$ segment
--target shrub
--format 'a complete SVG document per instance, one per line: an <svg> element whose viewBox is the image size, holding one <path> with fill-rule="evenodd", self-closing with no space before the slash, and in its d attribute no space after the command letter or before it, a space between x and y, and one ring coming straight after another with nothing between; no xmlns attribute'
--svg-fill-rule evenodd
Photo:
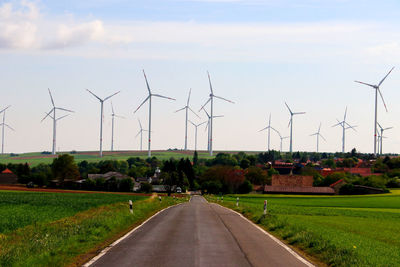
<svg viewBox="0 0 400 267"><path fill-rule="evenodd" d="M133 190L133 182L131 178L128 178L120 180L119 185L119 190L122 192L129 192Z"/></svg>
<svg viewBox="0 0 400 267"><path fill-rule="evenodd" d="M140 191L146 193L151 193L153 188L151 184L146 182L145 183L141 183L140 187Z"/></svg>
<svg viewBox="0 0 400 267"><path fill-rule="evenodd" d="M253 190L253 186L250 181L246 180L239 186L238 191L238 193L242 194L246 194L252 191Z"/></svg>

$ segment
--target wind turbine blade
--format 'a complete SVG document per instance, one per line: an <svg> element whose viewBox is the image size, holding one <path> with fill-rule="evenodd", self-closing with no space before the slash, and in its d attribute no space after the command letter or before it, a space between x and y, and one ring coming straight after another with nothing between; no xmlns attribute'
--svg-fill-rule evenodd
<svg viewBox="0 0 400 267"><path fill-rule="evenodd" d="M142 131L142 126L140 120L138 118L139 126L140 124L140 128Z"/></svg>
<svg viewBox="0 0 400 267"><path fill-rule="evenodd" d="M70 115L71 114L67 114L61 117L56 119L57 121L63 119L65 117Z"/></svg>
<svg viewBox="0 0 400 267"><path fill-rule="evenodd" d="M293 115L297 115L306 114L306 112L297 112L293 113Z"/></svg>
<svg viewBox="0 0 400 267"><path fill-rule="evenodd" d="M185 109L187 107L183 107L183 108L176 110L175 113L181 111Z"/></svg>
<svg viewBox="0 0 400 267"><path fill-rule="evenodd" d="M207 72L208 77L209 81L210 89L212 96L213 94L213 90L211 81L210 76L208 70Z"/></svg>
<svg viewBox="0 0 400 267"><path fill-rule="evenodd" d="M151 95L151 92L150 87L148 83L147 77L143 68L143 72L145 79L147 88L149 92L149 95Z"/></svg>
<svg viewBox="0 0 400 267"><path fill-rule="evenodd" d="M139 106L134 112L134 113L138 112L136 111L140 109L139 108L152 96L150 94Z"/></svg>
<svg viewBox="0 0 400 267"><path fill-rule="evenodd" d="M214 97L224 100L233 104L234 104L234 102L230 100L226 99L222 97L216 96L214 94Z"/></svg>
<svg viewBox="0 0 400 267"><path fill-rule="evenodd" d="M269 127L271 124L271 114L270 112L269 119Z"/></svg>
<svg viewBox="0 0 400 267"><path fill-rule="evenodd" d="M8 124L4 124L4 125L13 131L15 131L15 129L14 129L10 126Z"/></svg>
<svg viewBox="0 0 400 267"><path fill-rule="evenodd" d="M281 135L279 131L272 127L270 128L273 130L281 137Z"/></svg>
<svg viewBox="0 0 400 267"><path fill-rule="evenodd" d="M48 87L48 90L51 100L53 107L55 107L54 101L50 90Z"/></svg>
<svg viewBox="0 0 400 267"><path fill-rule="evenodd" d="M345 109L344 120L343 121L347 120L346 119L347 113L347 105Z"/></svg>
<svg viewBox="0 0 400 267"><path fill-rule="evenodd" d="M176 99L164 96L157 94L152 94L152 96L154 96L164 98L171 100L174 100L175 102Z"/></svg>
<svg viewBox="0 0 400 267"><path fill-rule="evenodd" d="M199 118L202 118L200 116L189 107L187 108L195 115Z"/></svg>
<svg viewBox="0 0 400 267"><path fill-rule="evenodd" d="M392 68L383 79L379 82L378 87L379 87L388 76L392 71L394 68L393 66Z"/></svg>
<svg viewBox="0 0 400 267"><path fill-rule="evenodd" d="M188 120L190 123L196 127L198 126L190 120Z"/></svg>
<svg viewBox="0 0 400 267"><path fill-rule="evenodd" d="M318 133L313 133L315 134L311 134L310 136L318 135Z"/></svg>
<svg viewBox="0 0 400 267"><path fill-rule="evenodd" d="M388 110L385 102L382 94L379 88L377 89L380 95L383 102L384 106L386 110L387 113L388 111Z"/></svg>
<svg viewBox="0 0 400 267"><path fill-rule="evenodd" d="M202 125L203 124L208 122L206 121L203 122L197 125L198 126Z"/></svg>
<svg viewBox="0 0 400 267"><path fill-rule="evenodd" d="M112 115L116 115L115 114L112 101L111 101Z"/></svg>
<svg viewBox="0 0 400 267"><path fill-rule="evenodd" d="M337 119L338 123L330 127L335 127L339 125L341 125L341 121L340 123Z"/></svg>
<svg viewBox="0 0 400 267"><path fill-rule="evenodd" d="M1 113L8 109L8 108L12 106L10 105L8 106L2 110L0 112Z"/></svg>
<svg viewBox="0 0 400 267"><path fill-rule="evenodd" d="M189 106L189 104L191 93L191 87L190 89L187 102L187 106Z"/></svg>
<svg viewBox="0 0 400 267"><path fill-rule="evenodd" d="M45 120L51 113L54 109L53 107L47 114L46 112L46 116L41 120L41 122Z"/></svg>
<svg viewBox="0 0 400 267"><path fill-rule="evenodd" d="M110 98L119 93L121 92L119 91L105 98L103 101L105 101Z"/></svg>
<svg viewBox="0 0 400 267"><path fill-rule="evenodd" d="M124 116L116 115L114 113L114 116L122 119L126 119Z"/></svg>
<svg viewBox="0 0 400 267"><path fill-rule="evenodd" d="M320 133L319 135L325 142L326 140Z"/></svg>
<svg viewBox="0 0 400 267"><path fill-rule="evenodd" d="M140 130L135 137L136 139L142 131L143 130Z"/></svg>
<svg viewBox="0 0 400 267"><path fill-rule="evenodd" d="M205 109L204 110L204 106L208 104L209 101L210 103L211 98L210 98L206 101L205 105L204 103L203 106L199 109L199 113L202 109L206 112L207 116L209 116L209 115Z"/></svg>
<svg viewBox="0 0 400 267"><path fill-rule="evenodd" d="M380 122L377 122L378 126L382 129L384 128L378 123Z"/></svg>
<svg viewBox="0 0 400 267"><path fill-rule="evenodd" d="M285 104L288 109L290 113L290 114L294 114L293 113L285 101Z"/></svg>
<svg viewBox="0 0 400 267"><path fill-rule="evenodd" d="M258 131L259 132L266 130L268 127L266 127Z"/></svg>
<svg viewBox="0 0 400 267"><path fill-rule="evenodd" d="M355 82L369 86L373 88L375 88L375 86L374 85L359 81L355 80L357 81L353 81Z"/></svg>
<svg viewBox="0 0 400 267"><path fill-rule="evenodd" d="M74 112L74 111L62 108L56 107L54 108L57 109L69 112Z"/></svg>
<svg viewBox="0 0 400 267"><path fill-rule="evenodd" d="M205 130L206 132L209 126L210 121L208 119L208 121L206 125Z"/></svg>
<svg viewBox="0 0 400 267"><path fill-rule="evenodd" d="M322 124L321 121L318 129L318 133L320 133L321 125Z"/></svg>
<svg viewBox="0 0 400 267"><path fill-rule="evenodd" d="M290 126L291 122L291 120L289 120L288 127Z"/></svg>
<svg viewBox="0 0 400 267"><path fill-rule="evenodd" d="M102 102L103 100L96 95L88 89L86 89L86 90L100 101Z"/></svg>
<svg viewBox="0 0 400 267"><path fill-rule="evenodd" d="M213 116L213 118L224 117L224 115L216 115L218 116Z"/></svg>
<svg viewBox="0 0 400 267"><path fill-rule="evenodd" d="M382 130L385 130L383 131L388 130L393 128L395 127L388 127Z"/></svg>

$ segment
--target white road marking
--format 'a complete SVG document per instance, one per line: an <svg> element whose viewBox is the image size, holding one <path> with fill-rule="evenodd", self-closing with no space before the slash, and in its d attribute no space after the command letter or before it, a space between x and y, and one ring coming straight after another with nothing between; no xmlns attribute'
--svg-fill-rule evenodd
<svg viewBox="0 0 400 267"><path fill-rule="evenodd" d="M115 241L111 244L102 250L98 255L93 258L88 262L81 266L84 267L89 267L104 255L113 247L115 246L144 225L146 223L154 217L158 215L160 213L170 208L186 203L187 202L183 202L172 206L170 206L159 211L147 219L142 223L138 226L133 229L122 237Z"/></svg>
<svg viewBox="0 0 400 267"><path fill-rule="evenodd" d="M315 265L314 265L302 257L284 243L266 231L261 227L250 220L244 216L240 213L236 211L225 207L219 204L215 203L212 204L218 205L233 212L237 214L242 218L247 221L263 233L269 237L290 253L296 258L300 261L306 265L310 267L315 267Z"/></svg>

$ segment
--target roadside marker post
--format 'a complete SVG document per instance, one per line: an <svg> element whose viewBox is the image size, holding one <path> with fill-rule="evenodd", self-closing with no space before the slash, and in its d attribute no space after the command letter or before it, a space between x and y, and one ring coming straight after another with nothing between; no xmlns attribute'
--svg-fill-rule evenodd
<svg viewBox="0 0 400 267"><path fill-rule="evenodd" d="M236 203L237 208L239 205L239 198L238 196L236 200L237 200Z"/></svg>
<svg viewBox="0 0 400 267"><path fill-rule="evenodd" d="M133 214L133 204L131 200L129 200L130 212L131 213Z"/></svg>
<svg viewBox="0 0 400 267"><path fill-rule="evenodd" d="M219 197L217 197L217 202L219 202Z"/></svg>
<svg viewBox="0 0 400 267"><path fill-rule="evenodd" d="M221 202L223 202L223 195L221 198Z"/></svg>
<svg viewBox="0 0 400 267"><path fill-rule="evenodd" d="M264 215L266 215L267 211L267 200L264 200Z"/></svg>
<svg viewBox="0 0 400 267"><path fill-rule="evenodd" d="M159 198L160 204L162 200L160 195Z"/></svg>

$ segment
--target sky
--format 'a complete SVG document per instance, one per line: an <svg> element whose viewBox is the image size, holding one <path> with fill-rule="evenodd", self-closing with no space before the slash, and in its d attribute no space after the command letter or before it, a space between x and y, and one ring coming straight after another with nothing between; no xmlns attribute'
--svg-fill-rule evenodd
<svg viewBox="0 0 400 267"><path fill-rule="evenodd" d="M393 0L382 1L358 0L247 0L156 0L134 1L123 0L53 1L0 1L0 108L12 105L6 112L6 123L16 130L5 130L5 152L51 151L52 142L52 121L48 118L41 122L46 113L52 108L47 88L52 91L56 106L76 111L57 122L57 151L76 151L99 150L100 102L84 89L89 89L102 98L121 90L121 92L104 103L103 148L109 151L111 143L111 99L117 114L126 118L115 120L114 146L116 150L138 150L140 145L138 118L148 129L148 104L143 105L135 114L136 109L148 95L142 69L146 71L150 87L154 93L176 98L176 102L154 97L152 107L152 149L184 148L185 113L175 111L185 106L190 87L192 91L190 106L197 112L207 100L210 91L207 76L209 70L215 95L232 100L234 104L216 99L214 105L215 114L225 116L214 120L214 150L264 151L267 147L267 133L258 131L266 126L271 113L271 125L285 136L289 135L288 123L290 118L285 101L294 112L303 111L307 114L294 116L293 151L316 151L316 138L310 135L316 132L321 122L321 133L327 141L320 140L320 151L332 152L341 151L342 132L340 127L331 127L342 119L347 106L347 122L358 127L346 131L346 151L356 148L360 152L373 153L374 117L374 89L353 82L357 80L377 84L392 67L396 67L380 88L389 111L384 108L382 100L378 98L378 120L383 127L395 127L385 132L383 152L400 153L400 107L397 103L400 98L400 68L396 64L400 58L400 2ZM207 149L207 133L202 125L198 131L198 149ZM280 140L278 134L271 132L271 149L279 149ZM194 127L189 124L188 149L194 149ZM196 124L206 120L204 113L198 112L202 119L189 115ZM290 148L287 138L282 145L285 152ZM60 111L56 116L64 116L66 112ZM145 137L142 146L147 147Z"/></svg>

